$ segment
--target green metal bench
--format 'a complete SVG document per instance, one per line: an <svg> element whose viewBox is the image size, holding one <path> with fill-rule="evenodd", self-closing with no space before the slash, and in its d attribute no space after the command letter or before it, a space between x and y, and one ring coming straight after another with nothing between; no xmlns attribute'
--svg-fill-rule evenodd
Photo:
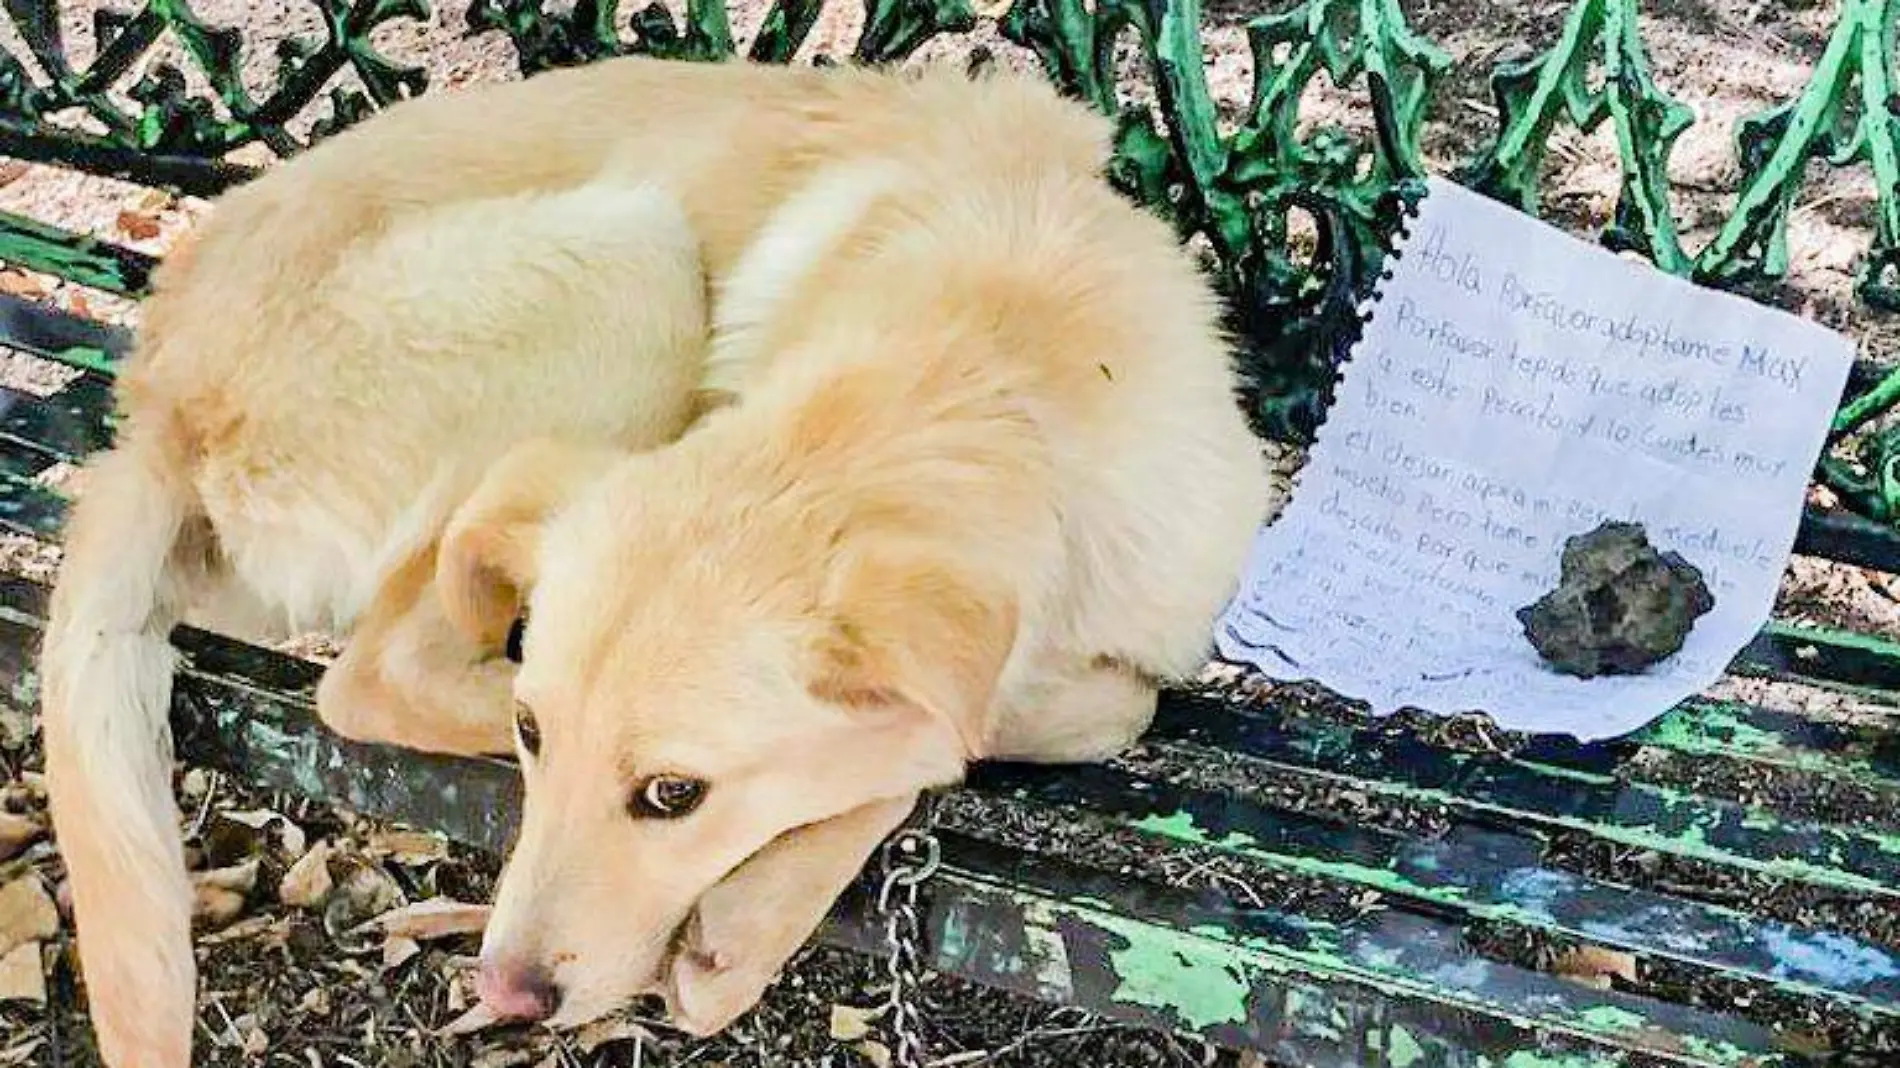
<svg viewBox="0 0 1900 1068"><path fill-rule="evenodd" d="M1734 671L1805 686L1762 705L1692 700L1628 739L1586 746L1538 736L1488 748L1419 718L1372 722L1308 689L1281 687L1264 697L1174 692L1141 751L1103 767L983 769L937 809L945 866L923 889L926 964L940 971L1305 1066L1767 1066L1900 1064L1900 647L1878 638L1775 624L1738 658ZM1249 400L1262 433L1298 441L1315 427L1399 206L1423 171L1419 142L1431 88L1450 60L1409 26L1397 0L1304 0L1247 23L1256 77L1237 119L1221 121L1204 75L1197 0L1016 0L999 22L1067 90L1121 116L1115 179L1206 247L1248 342ZM1698 253L1685 249L1667 199L1668 150L1690 118L1650 77L1634 0L1577 0L1553 48L1496 71L1496 127L1460 179L1533 212L1554 126L1612 124L1622 151L1622 191L1604 241L1711 284L1766 293L1787 270L1787 220L1810 159L1871 167L1878 196L1857 292L1872 308L1900 308L1900 72L1893 0L1845 0L1807 90L1737 132L1744 177L1733 213ZM426 16L423 0L318 0L325 37L279 44L275 87L255 97L238 70L244 41L172 0L92 16L101 44L86 67L69 65L54 0L8 0L4 10L25 53L0 53L0 155L209 195L252 173L227 157L255 142L282 156L424 86L424 78L369 45L373 30ZM316 665L186 629L173 729L182 756L271 786L440 830L499 853L512 834L517 779L507 763L441 760L338 741L311 716ZM0 526L37 539L57 539L64 504L44 475L111 440L110 386L124 331L0 294L0 342L80 372L50 397L9 390L0 404ZM1900 573L1900 432L1884 417L1900 398L1900 372L1873 359L1858 369L1816 479L1839 505L1808 514L1798 552ZM598 0L549 14L537 0L475 0L466 22L512 42L524 73L630 51L712 60L735 51L721 0L689 0L683 23L656 6L627 16ZM25 218L0 215L0 260L117 295L139 296L153 262L144 254ZM889 62L980 22L966 0L869 0L852 61ZM31 707L45 588L23 578L0 580L0 673L12 704ZM1295 129L1303 92L1321 74L1365 94L1373 134ZM748 55L788 61L815 25L822 0L774 0ZM842 901L825 939L866 950L882 946L863 886ZM1610 989L1573 981L1551 962L1588 947L1620 954ZM148 53L163 41L181 46L205 91ZM1118 79L1133 74L1153 89L1154 108L1122 106ZM1847 694L1863 707L1853 718L1819 710L1801 695ZM1117 39L1138 37L1135 69L1116 71Z"/></svg>

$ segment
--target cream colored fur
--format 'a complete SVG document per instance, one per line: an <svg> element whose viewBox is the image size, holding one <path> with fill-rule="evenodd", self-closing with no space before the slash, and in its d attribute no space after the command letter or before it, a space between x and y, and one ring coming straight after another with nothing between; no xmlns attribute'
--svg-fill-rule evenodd
<svg viewBox="0 0 1900 1068"><path fill-rule="evenodd" d="M1033 80L621 61L405 104L225 198L188 261L165 269L124 394L130 424L76 511L45 654L49 779L73 882L93 1014L113 1068L186 1065L193 1010L186 893L162 746L170 624L195 605L238 603L285 624L329 623L354 634L320 691L319 712L344 734L454 752L496 751L520 722L527 808L484 944L485 990L512 998L525 974L560 992L556 1024L580 1022L644 992L665 994L680 1027L707 1034L746 1011L920 791L956 780L972 759L1084 760L1116 752L1148 725L1158 682L1196 669L1268 500L1263 461L1238 412L1212 295L1168 230L1103 185L1107 123ZM655 819L639 805L655 775L705 783L700 806L678 819ZM497 656L510 622L526 614L526 658L518 671Z"/></svg>

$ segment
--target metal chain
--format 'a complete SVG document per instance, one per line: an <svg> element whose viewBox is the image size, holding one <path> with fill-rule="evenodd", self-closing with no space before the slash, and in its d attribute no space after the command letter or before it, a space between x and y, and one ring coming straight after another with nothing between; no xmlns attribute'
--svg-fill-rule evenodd
<svg viewBox="0 0 1900 1068"><path fill-rule="evenodd" d="M885 847L883 861L884 877L877 907L886 920L887 972L892 985L887 1007L895 1068L927 1068L918 1001L922 969L921 945L922 934L918 903L919 887L935 873L941 863L941 846L928 827L927 804L919 803L921 818L898 832Z"/></svg>

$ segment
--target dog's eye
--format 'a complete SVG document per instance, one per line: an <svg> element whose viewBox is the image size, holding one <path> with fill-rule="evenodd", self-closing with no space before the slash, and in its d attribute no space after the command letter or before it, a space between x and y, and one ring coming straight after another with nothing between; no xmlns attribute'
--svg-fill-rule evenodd
<svg viewBox="0 0 1900 1068"><path fill-rule="evenodd" d="M513 621L507 634L504 649L504 654L507 659L517 664L523 663L523 642L525 634L526 616L520 616Z"/></svg>
<svg viewBox="0 0 1900 1068"><path fill-rule="evenodd" d="M525 703L517 701L515 707L515 715L514 726L522 746L531 755L538 755L541 747L541 739L537 723L531 711Z"/></svg>
<svg viewBox="0 0 1900 1068"><path fill-rule="evenodd" d="M675 776L661 775L648 780L636 790L629 809L636 818L675 819L691 813L703 801L708 785L702 781Z"/></svg>

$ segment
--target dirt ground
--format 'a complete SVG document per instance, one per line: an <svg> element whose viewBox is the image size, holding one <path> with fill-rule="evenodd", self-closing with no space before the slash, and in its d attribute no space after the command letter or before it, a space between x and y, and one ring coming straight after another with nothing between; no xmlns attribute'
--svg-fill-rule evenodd
<svg viewBox="0 0 1900 1068"><path fill-rule="evenodd" d="M202 1064L370 1068L648 1065L823 1068L888 1064L887 1038L873 1014L886 988L879 963L821 949L802 956L756 1013L719 1041L692 1043L631 1018L568 1037L515 1030L443 1035L466 1009L479 914L448 903L485 901L495 864L437 839L191 770L181 773L180 794L202 890ZM1701 118L1679 143L1671 176L1687 244L1695 248L1721 221L1737 176L1729 136L1734 120L1797 92L1826 39L1835 5L1754 0L1656 0L1644 7L1655 76ZM95 1066L73 982L68 925L56 903L62 875L55 846L47 840L32 720L0 711L0 894L16 892L45 923L36 960L0 946L0 991L21 978L11 961L43 965L45 1002L0 1000L0 1065ZM1122 1068L1246 1063L1182 1039L1124 1028L932 976L925 1013L938 1066ZM1415 24L1456 58L1425 143L1434 168L1447 172L1480 143L1495 115L1485 81L1493 63L1549 45L1571 6L1566 0L1406 0ZM1793 270L1779 302L1857 336L1868 358L1900 357L1900 321L1870 315L1850 299L1853 267L1873 223L1874 188L1866 174L1818 171L1792 226ZM51 169L0 164L0 207L160 254L209 208ZM1900 636L1900 584L1891 576L1796 559L1783 585L1782 616ZM460 0L446 0L430 25L395 26L378 37L387 54L426 65L435 88L515 76L511 51L498 35L462 36ZM1548 200L1555 219L1586 232L1606 219L1616 189L1609 134L1559 133L1555 153L1562 173ZM304 0L194 0L193 10L212 23L243 25L253 46L246 69L255 90L266 86L276 41L320 29L318 4ZM1208 0L1206 54L1216 96L1230 117L1244 105L1252 69L1243 24L1286 3ZM1734 681L1728 691L1845 722L1891 722L1889 710L1851 696ZM10 269L0 272L0 288L135 326L136 307L105 295ZM1439 826L1433 813L1366 811L1364 802L1252 784L1276 803L1428 834ZM1286 903L1302 889L1255 872L1213 869L1191 857L1118 855L1183 882L1225 878ZM845 53L861 20L856 6L834 1L805 52ZM0 380L22 389L52 389L62 372L22 356L0 353ZM1893 942L1894 930L1769 895L1766 907L1797 920L1819 919ZM1322 85L1308 100L1313 119L1369 128L1351 96ZM52 550L15 541L0 545L0 564L44 580L57 562ZM76 57L88 55L94 2L62 4ZM1028 827L1030 843L1080 854L1103 844ZM1028 63L986 20L975 37L1009 63ZM739 0L733 20L743 43L766 8L762 0ZM397 909L402 935L364 934L358 924ZM1486 944L1484 952L1537 962L1530 948ZM967 41L932 45L928 55L957 57ZM1131 765L1156 774L1167 769L1136 753ZM1223 769L1191 769L1215 786ZM1816 818L1851 819L1852 813L1817 811Z"/></svg>

